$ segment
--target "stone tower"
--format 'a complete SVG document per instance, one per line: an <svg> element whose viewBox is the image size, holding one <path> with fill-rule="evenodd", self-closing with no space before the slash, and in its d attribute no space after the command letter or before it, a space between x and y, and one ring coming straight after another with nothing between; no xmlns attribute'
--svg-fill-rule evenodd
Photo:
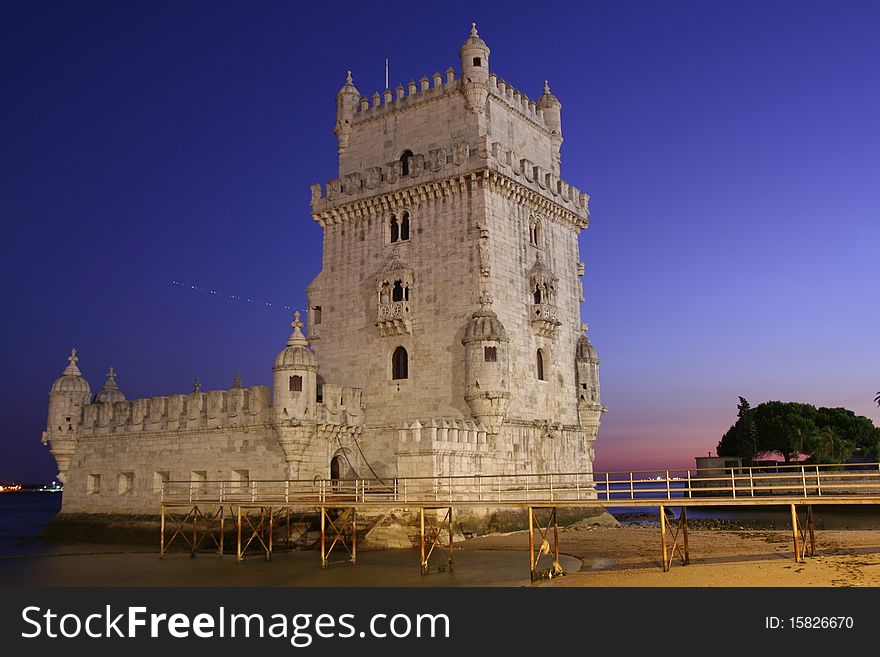
<svg viewBox="0 0 880 657"><path fill-rule="evenodd" d="M596 351L583 345L580 305L584 266L579 257L578 233L588 226L588 197L561 179L561 104L545 81L541 99L533 101L489 70L489 49L474 27L459 51L461 78L452 69L361 97L350 74L337 95L335 133L338 139L339 175L324 186L312 185L312 216L324 229L322 270L308 288L308 337L323 378L364 390L363 456L376 471L388 476L535 471L591 471L592 449L601 416Z"/></svg>

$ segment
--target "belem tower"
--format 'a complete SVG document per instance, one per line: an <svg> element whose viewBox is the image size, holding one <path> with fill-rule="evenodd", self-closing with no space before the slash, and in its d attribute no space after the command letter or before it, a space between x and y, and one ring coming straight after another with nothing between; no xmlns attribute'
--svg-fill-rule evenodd
<svg viewBox="0 0 880 657"><path fill-rule="evenodd" d="M338 141L339 177L311 187L311 216L323 229L323 268L308 287L306 321L295 312L293 330L274 362L272 385L243 387L237 377L231 388L126 400L112 368L97 395L78 369L76 350L49 393L48 423L42 439L55 458L64 488L62 514L158 514L163 482L174 481L384 478L469 474L590 472L601 413L597 356L581 322L583 262L579 258L578 233L589 225L588 196L561 179L562 107L546 82L536 102L490 71L490 50L474 28L460 49L460 77L453 68L368 97L361 94L349 75L336 96L335 134Z"/></svg>

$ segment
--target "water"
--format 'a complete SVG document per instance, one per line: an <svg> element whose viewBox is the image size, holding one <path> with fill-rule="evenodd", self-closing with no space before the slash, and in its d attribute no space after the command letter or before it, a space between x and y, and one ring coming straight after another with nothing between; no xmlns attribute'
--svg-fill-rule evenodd
<svg viewBox="0 0 880 657"><path fill-rule="evenodd" d="M39 533L61 508L61 493L39 492L0 493L0 557L29 555L53 551L55 546L38 538Z"/></svg>

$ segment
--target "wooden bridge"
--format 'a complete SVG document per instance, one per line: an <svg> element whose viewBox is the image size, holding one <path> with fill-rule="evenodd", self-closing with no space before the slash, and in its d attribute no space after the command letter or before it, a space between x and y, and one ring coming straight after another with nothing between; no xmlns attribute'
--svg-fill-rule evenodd
<svg viewBox="0 0 880 657"><path fill-rule="evenodd" d="M742 507L775 506L790 509L794 556L798 563L816 552L812 505L880 505L880 463L836 465L800 465L594 473L560 473L458 476L388 479L245 481L168 481L162 487L160 557L177 541L184 544L193 555L206 548L223 555L227 520L235 523L237 560L256 550L267 560L279 544L289 549L306 515L320 514L320 564L326 566L334 549L345 549L352 564L357 562L358 514L410 510L419 513L420 571L427 575L431 556L444 553L448 570L453 567L453 510L466 508L523 509L528 515L530 568L532 580L560 575L557 510L573 508L659 507L661 564L667 572L677 554L683 564L690 563L687 510L694 507ZM678 519L667 518L667 509L680 508ZM551 564L542 569L542 560Z"/></svg>

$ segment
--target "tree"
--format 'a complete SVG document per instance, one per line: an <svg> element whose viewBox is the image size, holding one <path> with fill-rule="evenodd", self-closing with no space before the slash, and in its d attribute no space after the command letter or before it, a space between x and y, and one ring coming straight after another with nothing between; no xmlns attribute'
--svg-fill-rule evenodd
<svg viewBox="0 0 880 657"><path fill-rule="evenodd" d="M725 433L718 445L717 452L719 456L739 456L746 462L751 462L759 453L780 452L787 461L806 455L814 462L827 462L836 463L848 461L855 452L867 458L880 459L880 431L868 417L860 416L845 408L816 407L803 403L773 401L765 402L752 409L744 398L740 397L737 422Z"/></svg>
<svg viewBox="0 0 880 657"><path fill-rule="evenodd" d="M758 453L758 435L754 420L754 413L745 397L739 396L738 417L737 421L722 438L717 447L716 452L719 456L739 456L745 464L751 465Z"/></svg>

